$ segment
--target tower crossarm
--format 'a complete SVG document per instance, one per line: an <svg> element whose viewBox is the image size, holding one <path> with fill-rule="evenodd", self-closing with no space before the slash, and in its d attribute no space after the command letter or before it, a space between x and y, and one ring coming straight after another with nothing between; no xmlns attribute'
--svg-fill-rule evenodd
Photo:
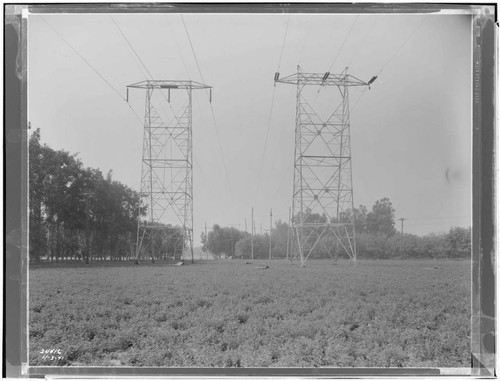
<svg viewBox="0 0 500 381"><path fill-rule="evenodd" d="M345 74L317 73L308 73L298 72L293 74L276 80L275 82L297 85L300 84L305 85L328 86L369 86L369 83L361 80L351 75Z"/></svg>
<svg viewBox="0 0 500 381"><path fill-rule="evenodd" d="M150 88L157 89L209 89L213 87L202 83L194 81L188 80L145 80L126 86L129 88L141 88L146 89Z"/></svg>

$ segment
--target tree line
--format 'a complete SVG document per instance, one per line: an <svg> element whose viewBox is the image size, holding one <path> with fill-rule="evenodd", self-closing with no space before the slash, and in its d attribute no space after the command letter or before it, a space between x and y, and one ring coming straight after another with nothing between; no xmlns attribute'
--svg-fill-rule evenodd
<svg viewBox="0 0 500 381"><path fill-rule="evenodd" d="M34 261L47 260L54 261L77 260L88 262L95 260L125 260L135 257L138 220L146 216L147 208L139 208L139 193L113 179L111 170L105 177L99 169L85 167L76 154L71 154L63 150L55 150L40 142L40 130L32 132L29 142L29 258ZM358 258L469 258L471 249L471 228L454 227L444 234L432 234L421 237L415 235L398 233L395 228L395 211L389 199L383 198L375 202L370 212L363 204L339 217L339 221L354 221ZM211 253L215 257L250 258L253 243L254 258L269 258L269 241L273 258L285 258L290 250L291 229L288 223L278 220L270 233L252 235L232 227L225 227L215 224L207 234L201 233L202 251ZM164 234L144 237L142 248L156 247L154 254L143 252L141 257L149 257L153 260L172 258L179 259L185 247L184 235L180 226L164 225ZM311 255L312 258L340 257L344 254L331 233L323 236ZM306 211L305 219L309 222L326 222L326 217Z"/></svg>
<svg viewBox="0 0 500 381"><path fill-rule="evenodd" d="M29 256L32 261L48 260L53 261L79 260L88 262L95 260L123 260L135 257L137 229L139 219L145 216L147 212L146 208L139 208L139 193L112 178L111 170L105 177L99 169L85 167L76 154L71 154L63 150L55 150L40 142L40 130L36 129L29 138ZM180 227L166 225L164 236L144 237L143 247L151 246L149 241L154 239L158 257L170 255L177 258L182 254L183 244L171 245L172 237L177 241L183 237Z"/></svg>
<svg viewBox="0 0 500 381"><path fill-rule="evenodd" d="M383 259L396 258L400 259L449 258L470 258L471 248L471 228L453 227L447 233L433 234L422 236L397 232L395 226L395 210L388 198L383 198L375 202L370 212L363 204L340 217L341 221L354 219L355 239L358 259ZM250 259L253 245L253 259L269 259L269 247L271 243L271 254L273 258L285 258L289 255L293 255L291 247L291 230L289 224L278 219L270 233L256 234L252 238L250 234L234 228L222 227L216 224L206 235L202 233L202 251L211 253L215 258L228 257L243 259ZM321 238L311 254L311 258L330 258L348 257L343 251L342 247L336 244L336 240L332 233L327 233ZM307 212L305 219L309 222L327 222L326 216Z"/></svg>

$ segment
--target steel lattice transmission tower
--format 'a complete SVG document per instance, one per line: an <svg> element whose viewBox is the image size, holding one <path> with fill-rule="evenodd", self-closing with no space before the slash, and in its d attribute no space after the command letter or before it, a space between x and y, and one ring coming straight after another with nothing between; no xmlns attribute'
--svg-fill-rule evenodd
<svg viewBox="0 0 500 381"><path fill-rule="evenodd" d="M149 255L152 260L160 256L167 256L159 251L167 246L174 253L181 252L184 259L185 250L190 250L193 260L193 161L192 128L192 90L212 88L207 85L192 81L162 80L146 80L127 86L127 101L129 88L146 89L141 179L140 184L140 209L147 212L146 220L139 219L136 242L136 259ZM170 94L173 89L185 94L181 98L177 112L172 106ZM182 237L179 237L179 230L173 229L172 226L180 226ZM163 121L167 114L165 110L169 111L168 122Z"/></svg>
<svg viewBox="0 0 500 381"><path fill-rule="evenodd" d="M356 255L353 208L353 192L351 162L349 101L349 86L369 86L375 79L365 82L347 74L347 67L341 74L321 73L303 73L299 65L297 73L279 79L279 73L275 73L275 82L296 85L296 113L294 175L291 224L292 228L292 254L299 257L303 266L315 248L322 242L326 250L332 255L331 250L340 246L355 263ZM322 104L315 106L320 97L324 98Z"/></svg>

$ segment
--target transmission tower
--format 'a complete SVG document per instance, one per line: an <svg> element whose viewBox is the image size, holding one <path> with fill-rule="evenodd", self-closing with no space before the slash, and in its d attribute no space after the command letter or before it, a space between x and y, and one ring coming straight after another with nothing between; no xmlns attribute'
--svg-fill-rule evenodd
<svg viewBox="0 0 500 381"><path fill-rule="evenodd" d="M277 72L274 78L275 82L296 85L296 112L294 176L292 207L292 252L295 257L299 256L303 267L315 248L322 242L331 257L332 251L339 244L355 264L356 252L353 209L353 194L350 139L349 90L351 86L369 86L376 77L366 82L347 74L347 67L341 74L321 73L303 73L299 65L296 73L280 79Z"/></svg>
<svg viewBox="0 0 500 381"><path fill-rule="evenodd" d="M127 101L129 88L146 89L141 179L140 184L140 210L147 213L147 219L139 218L136 241L136 259L149 257L153 260L159 257L167 257L167 250L173 253L181 253L183 260L188 249L191 253L191 259L193 260L193 187L192 132L192 90L212 88L207 85L192 81L160 80L146 80L127 86ZM171 90L179 90L182 96L175 102L171 102Z"/></svg>

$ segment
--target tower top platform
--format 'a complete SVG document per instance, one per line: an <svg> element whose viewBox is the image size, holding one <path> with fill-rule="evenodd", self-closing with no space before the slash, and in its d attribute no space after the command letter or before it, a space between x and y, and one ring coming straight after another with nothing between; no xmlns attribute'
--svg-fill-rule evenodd
<svg viewBox="0 0 500 381"><path fill-rule="evenodd" d="M145 80L127 86L128 88L161 89L209 89L213 87L205 84L190 80Z"/></svg>

